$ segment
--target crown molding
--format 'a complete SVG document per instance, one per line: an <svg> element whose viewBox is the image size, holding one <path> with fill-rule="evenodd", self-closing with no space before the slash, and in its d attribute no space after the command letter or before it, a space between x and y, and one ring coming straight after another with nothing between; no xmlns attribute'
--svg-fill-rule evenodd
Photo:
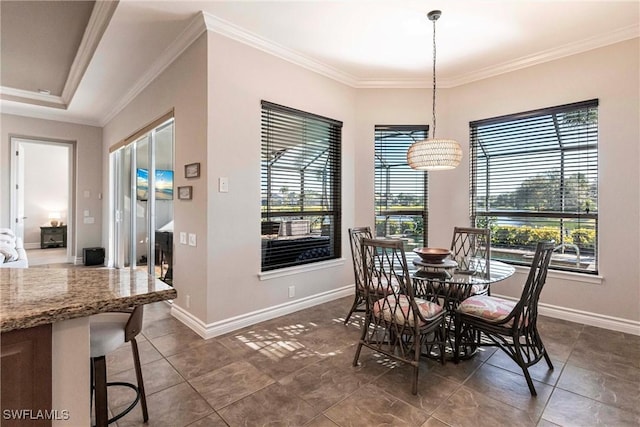
<svg viewBox="0 0 640 427"><path fill-rule="evenodd" d="M71 67L64 86L61 97L67 105L70 103L96 50L99 43L116 9L119 1L96 1L79 47Z"/></svg>
<svg viewBox="0 0 640 427"><path fill-rule="evenodd" d="M360 79L350 74L343 72L262 37L204 11L203 14L207 30L212 31L280 58L355 88L432 88L432 83L429 76L422 79L364 78ZM499 64L468 73L453 77L441 77L437 80L440 88L450 88L551 61L630 39L640 37L640 26L636 25L625 27L607 34L575 42Z"/></svg>
<svg viewBox="0 0 640 427"><path fill-rule="evenodd" d="M0 98L4 100L18 102L35 105L60 109L66 109L67 105L60 96L46 94L8 87L1 86L0 89Z"/></svg>
<svg viewBox="0 0 640 427"><path fill-rule="evenodd" d="M147 71L134 85L113 109L101 120L100 125L104 126L110 121L131 102L182 53L202 34L206 31L206 27L202 13L202 11L192 18L188 25L180 34L164 51L156 60Z"/></svg>
<svg viewBox="0 0 640 427"><path fill-rule="evenodd" d="M359 79L352 87L360 89L375 88L400 89L431 89L433 86L432 78L428 77L424 79L401 79L383 78ZM448 87L441 83L441 78L438 76L438 88L443 88Z"/></svg>
<svg viewBox="0 0 640 427"><path fill-rule="evenodd" d="M354 88L394 88L398 89L431 88L432 83L428 75L423 79L359 78L301 54L208 13L202 11L194 16L182 32L156 60L152 65L110 111L106 116L95 121L77 117L58 118L59 114L52 113L53 119L97 126L104 126L110 121L132 101L205 31L211 31L219 34ZM39 109L46 107L62 110L66 110L84 74L102 36L117 6L117 1L97 1L95 7L61 96L49 95L6 87L0 87L0 95L4 112L9 114L29 115L33 117L46 118L47 114ZM439 77L437 85L441 88L450 88L555 60L627 40L640 37L640 25L636 24L609 33L565 45L471 72L452 77ZM22 108L14 107L17 103L31 104L38 112L26 114Z"/></svg>
<svg viewBox="0 0 640 427"><path fill-rule="evenodd" d="M252 47L289 62L307 69L352 87L357 87L358 79L351 75L321 62L308 57L249 31L245 29L206 12L203 12L207 30L214 32Z"/></svg>
<svg viewBox="0 0 640 427"><path fill-rule="evenodd" d="M100 125L98 121L89 117L83 117L76 115L70 115L68 111L60 108L52 109L50 107L6 99L0 100L0 110L2 114L6 114L45 120L49 120L61 122L100 127Z"/></svg>
<svg viewBox="0 0 640 427"><path fill-rule="evenodd" d="M610 45L620 42L635 38L640 37L640 24L630 25L604 35L597 36L564 45L534 54L521 57L517 59L481 69L473 72L464 74L451 78L442 79L441 87L450 88L529 67L541 64Z"/></svg>
<svg viewBox="0 0 640 427"><path fill-rule="evenodd" d="M110 21L119 1L115 1L96 1L77 53L71 66L61 96L47 94L7 87L0 87L0 96L3 100L39 106L66 110L91 60L99 42ZM3 110L18 111L9 103L5 103Z"/></svg>

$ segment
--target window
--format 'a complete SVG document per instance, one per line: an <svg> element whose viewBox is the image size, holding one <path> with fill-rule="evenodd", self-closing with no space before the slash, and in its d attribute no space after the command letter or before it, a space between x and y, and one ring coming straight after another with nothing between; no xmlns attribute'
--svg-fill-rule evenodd
<svg viewBox="0 0 640 427"><path fill-rule="evenodd" d="M266 271L341 257L341 122L268 102L262 100L261 177L262 252L262 271Z"/></svg>
<svg viewBox="0 0 640 427"><path fill-rule="evenodd" d="M516 264L529 265L537 241L553 239L557 245L551 264L552 269L597 273L598 193L597 189L598 135L598 100L583 102L472 122L470 123L471 159L471 222L480 227L488 226L492 233L492 258Z"/></svg>
<svg viewBox="0 0 640 427"><path fill-rule="evenodd" d="M409 252L418 247L426 246L428 217L427 172L411 169L407 163L406 154L411 143L428 137L428 126L424 125L416 126L386 126L376 125L375 130L375 214L376 236L402 238L405 243L405 252Z"/></svg>

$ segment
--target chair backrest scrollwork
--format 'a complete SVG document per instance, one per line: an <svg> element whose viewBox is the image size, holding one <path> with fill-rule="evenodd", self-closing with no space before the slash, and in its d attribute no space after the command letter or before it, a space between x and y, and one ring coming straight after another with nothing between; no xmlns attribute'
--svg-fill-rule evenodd
<svg viewBox="0 0 640 427"><path fill-rule="evenodd" d="M554 241L540 241L537 245L532 264L519 301L513 311L516 324L535 326L537 319L539 297L546 280L549 265L554 248Z"/></svg>
<svg viewBox="0 0 640 427"><path fill-rule="evenodd" d="M424 323L427 321L422 317L415 301L412 279L408 269L402 239L370 239L364 238L362 242L365 298L368 305L368 311L374 313L386 313L383 317L387 322L396 323L401 328L396 331L401 334L406 328ZM385 298L393 294L395 298Z"/></svg>
<svg viewBox="0 0 640 427"><path fill-rule="evenodd" d="M490 242L491 238L489 229L474 228L466 227L455 227L451 245L452 258L456 261L460 270L465 271L472 270L486 278L490 278Z"/></svg>
<svg viewBox="0 0 640 427"><path fill-rule="evenodd" d="M356 290L363 289L364 275L362 259L362 238L372 238L372 234L369 227L354 227L349 230L350 243L352 256L355 280Z"/></svg>

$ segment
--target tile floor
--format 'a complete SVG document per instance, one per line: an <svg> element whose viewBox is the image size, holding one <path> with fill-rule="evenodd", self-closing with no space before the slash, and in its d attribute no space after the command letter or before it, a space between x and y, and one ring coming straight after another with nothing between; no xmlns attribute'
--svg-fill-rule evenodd
<svg viewBox="0 0 640 427"><path fill-rule="evenodd" d="M352 299L345 298L265 322L211 340L204 340L171 316L167 303L150 304L145 310L144 329L139 339L150 417L148 426L309 426L320 427L353 426L597 426L640 426L640 337L545 317L539 319L539 328L556 368L549 372L543 360L531 370L539 396L531 398L524 378L516 365L500 351L486 349L470 360L455 364L451 362L444 365L428 360L421 362L418 396L410 394L410 369L363 348L360 367L351 366L362 317L355 315L347 327L342 323ZM128 343L107 357L109 381L126 380L135 382L130 349ZM132 398L128 390L113 390L109 395L110 408L116 412ZM144 425L138 407L117 423L119 427Z"/></svg>
<svg viewBox="0 0 640 427"><path fill-rule="evenodd" d="M45 249L28 249L26 250L28 262L30 267L38 266L47 267L52 264L67 263L67 248L47 248Z"/></svg>
<svg viewBox="0 0 640 427"><path fill-rule="evenodd" d="M353 299L344 298L249 327L205 341L170 315L170 306L165 302L146 305L143 331L138 337L150 417L148 424L144 424L139 406L117 423L118 427L133 426L207 427L228 426L302 426L316 427L357 426L414 426L419 427L462 426L580 426L640 426L640 337L541 316L538 326L556 369L549 371L543 360L530 370L539 396L532 398L520 369L502 351L486 348L470 360L442 365L430 360L422 360L417 397L410 393L411 369L363 348L359 367L351 365L360 332L361 314L355 313L347 327L342 323ZM107 357L109 381L135 381L130 345L126 344ZM132 391L112 387L109 396L110 409L117 413L132 400ZM41 268L88 268L60 263L37 266Z"/></svg>

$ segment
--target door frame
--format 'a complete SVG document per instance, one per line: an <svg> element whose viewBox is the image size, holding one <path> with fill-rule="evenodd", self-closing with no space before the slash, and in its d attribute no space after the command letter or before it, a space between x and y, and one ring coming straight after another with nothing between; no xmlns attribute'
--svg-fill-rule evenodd
<svg viewBox="0 0 640 427"><path fill-rule="evenodd" d="M145 225L147 238L147 263L146 267L149 274L155 275L155 251L156 207L155 190L156 150L156 131L169 123L175 124L175 119L171 111L122 142L115 145L109 149L109 247L107 265L119 269L124 268L137 269L137 249L135 237L137 233L137 225L134 217L129 222L131 237L128 242L129 256L129 267L124 261L124 246L122 241L124 214L124 206L120 192L122 187L126 182L130 187L130 205L129 214L137 213L136 181L137 159L137 144L147 137L148 148L147 159L148 178L147 221ZM123 176L124 172L121 168L122 162L121 155L130 146L130 176ZM175 127L172 136L172 152L175 153ZM172 154L173 163L176 157ZM175 170L175 164L171 167Z"/></svg>
<svg viewBox="0 0 640 427"><path fill-rule="evenodd" d="M23 218L18 218L19 212L24 213L24 176L23 165L26 159L22 153L23 144L52 145L63 147L67 150L68 162L67 174L68 178L67 217L67 243L66 254L67 262L75 262L75 238L75 215L76 198L75 187L76 167L75 163L76 153L76 141L72 141L20 135L9 135L11 151L10 172L10 227L13 232L24 241L24 227Z"/></svg>

